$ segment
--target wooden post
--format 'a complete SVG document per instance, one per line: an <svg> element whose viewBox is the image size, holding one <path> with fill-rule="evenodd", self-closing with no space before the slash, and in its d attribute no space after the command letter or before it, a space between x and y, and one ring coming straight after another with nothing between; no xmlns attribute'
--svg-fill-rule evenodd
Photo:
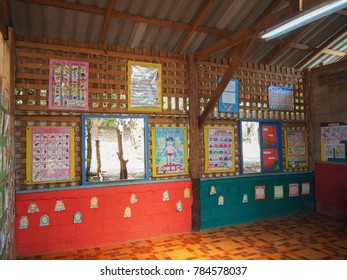
<svg viewBox="0 0 347 280"><path fill-rule="evenodd" d="M192 212L192 230L196 232L200 230L200 213L201 209L200 202L200 178L199 169L200 165L199 160L199 145L199 130L198 126L199 112L199 107L197 87L197 75L195 61L195 54L189 54L188 59L188 68L189 78L189 98L190 102L189 107L189 138L190 142L189 157L189 162L190 176L192 179L193 199Z"/></svg>

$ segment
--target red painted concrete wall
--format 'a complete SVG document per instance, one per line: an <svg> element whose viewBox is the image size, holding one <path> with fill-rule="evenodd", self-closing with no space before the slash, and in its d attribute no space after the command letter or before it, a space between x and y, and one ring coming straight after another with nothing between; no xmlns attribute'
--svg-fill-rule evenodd
<svg viewBox="0 0 347 280"><path fill-rule="evenodd" d="M56 190L40 192L16 194L16 236L17 256L25 256L45 253L79 249L119 243L123 242L167 235L171 235L191 231L191 211L192 199L191 181L162 182L139 185L135 185L111 187L81 188L70 190ZM49 225L40 226L40 219L44 214L49 216ZM34 202L38 206L39 212L28 213L29 205ZM60 200L64 203L65 210L55 211L55 204ZM20 228L20 219L27 216L28 222L28 228ZM91 208L90 205L92 197L98 197L98 208ZM74 223L74 215L78 211L82 216L81 223ZM131 207L131 217L124 217L126 207ZM165 200L163 196L167 190L170 200ZM182 204L181 212L176 206L180 200ZM136 202L130 200L133 193L136 197Z"/></svg>
<svg viewBox="0 0 347 280"><path fill-rule="evenodd" d="M316 193L316 208L318 212L338 217L347 217L347 164L325 163L315 163L314 174Z"/></svg>

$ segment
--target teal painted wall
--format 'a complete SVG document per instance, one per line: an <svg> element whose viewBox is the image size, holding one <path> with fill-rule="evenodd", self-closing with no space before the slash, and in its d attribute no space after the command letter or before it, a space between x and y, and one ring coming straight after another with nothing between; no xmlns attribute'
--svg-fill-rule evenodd
<svg viewBox="0 0 347 280"><path fill-rule="evenodd" d="M311 212L315 210L313 176L313 172L304 172L302 173L292 173L276 175L257 175L218 179L217 178L201 180L200 185L201 213L201 229L207 229L237 224L247 223L253 221L286 216L301 213ZM255 200L255 186L266 185L265 194L266 196L264 200ZM289 184L299 184L299 195L295 197L289 197ZM274 185L283 185L283 199L274 199ZM310 193L302 196L302 183L309 183L310 187ZM219 206L218 201L219 196L224 196L224 204ZM248 203L243 203L243 198L244 194L248 194ZM217 193L213 195L209 193L213 185Z"/></svg>

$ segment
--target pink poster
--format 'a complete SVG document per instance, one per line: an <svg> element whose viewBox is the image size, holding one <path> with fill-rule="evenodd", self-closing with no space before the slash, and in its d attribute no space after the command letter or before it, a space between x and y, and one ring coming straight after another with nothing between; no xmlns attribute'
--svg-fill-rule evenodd
<svg viewBox="0 0 347 280"><path fill-rule="evenodd" d="M52 181L71 181L74 168L72 162L73 164L73 153L74 149L73 144L73 129L69 127L28 127L27 142L31 149L31 163L30 161L31 169L26 172L32 176L27 178L27 182L36 183Z"/></svg>
<svg viewBox="0 0 347 280"><path fill-rule="evenodd" d="M72 110L88 110L88 78L89 66L88 62L84 62L64 60L50 59L49 88L49 96L48 105L49 109Z"/></svg>

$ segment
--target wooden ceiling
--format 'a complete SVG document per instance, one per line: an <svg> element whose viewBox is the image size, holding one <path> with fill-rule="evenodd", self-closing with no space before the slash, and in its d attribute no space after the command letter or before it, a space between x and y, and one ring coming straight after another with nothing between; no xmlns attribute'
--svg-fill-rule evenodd
<svg viewBox="0 0 347 280"><path fill-rule="evenodd" d="M346 58L347 32L347 10L342 10L335 14L307 25L302 28L276 39L267 42L258 37L261 32L306 9L325 1L322 0L264 0L260 1L220 0L167 0L163 1L151 0L108 0L103 1L87 0L67 0L63 1L45 0L1 0L1 32L6 40L8 26L14 26L17 35L21 35L41 37L51 37L91 43L124 45L134 47L163 49L177 53L185 52L196 53L196 60L204 60L216 57L243 59L259 63L298 68L314 67L318 65L332 63ZM57 18L68 19L71 15L84 18L76 22L67 21L64 25L64 31L56 32L47 29L51 21ZM76 36L76 28L95 27L94 36ZM172 33L170 42L165 44L158 41L165 37L159 33ZM252 10L247 13L243 13L247 6L251 6ZM227 9L224 14L219 10L222 5ZM151 43L145 43L148 36L153 38ZM228 18L228 13L232 14L233 10L238 11ZM221 25L217 17L224 19ZM317 32L322 35L315 39ZM232 28L235 21L239 23ZM339 46L333 46L337 41ZM132 34L125 37L125 33Z"/></svg>

